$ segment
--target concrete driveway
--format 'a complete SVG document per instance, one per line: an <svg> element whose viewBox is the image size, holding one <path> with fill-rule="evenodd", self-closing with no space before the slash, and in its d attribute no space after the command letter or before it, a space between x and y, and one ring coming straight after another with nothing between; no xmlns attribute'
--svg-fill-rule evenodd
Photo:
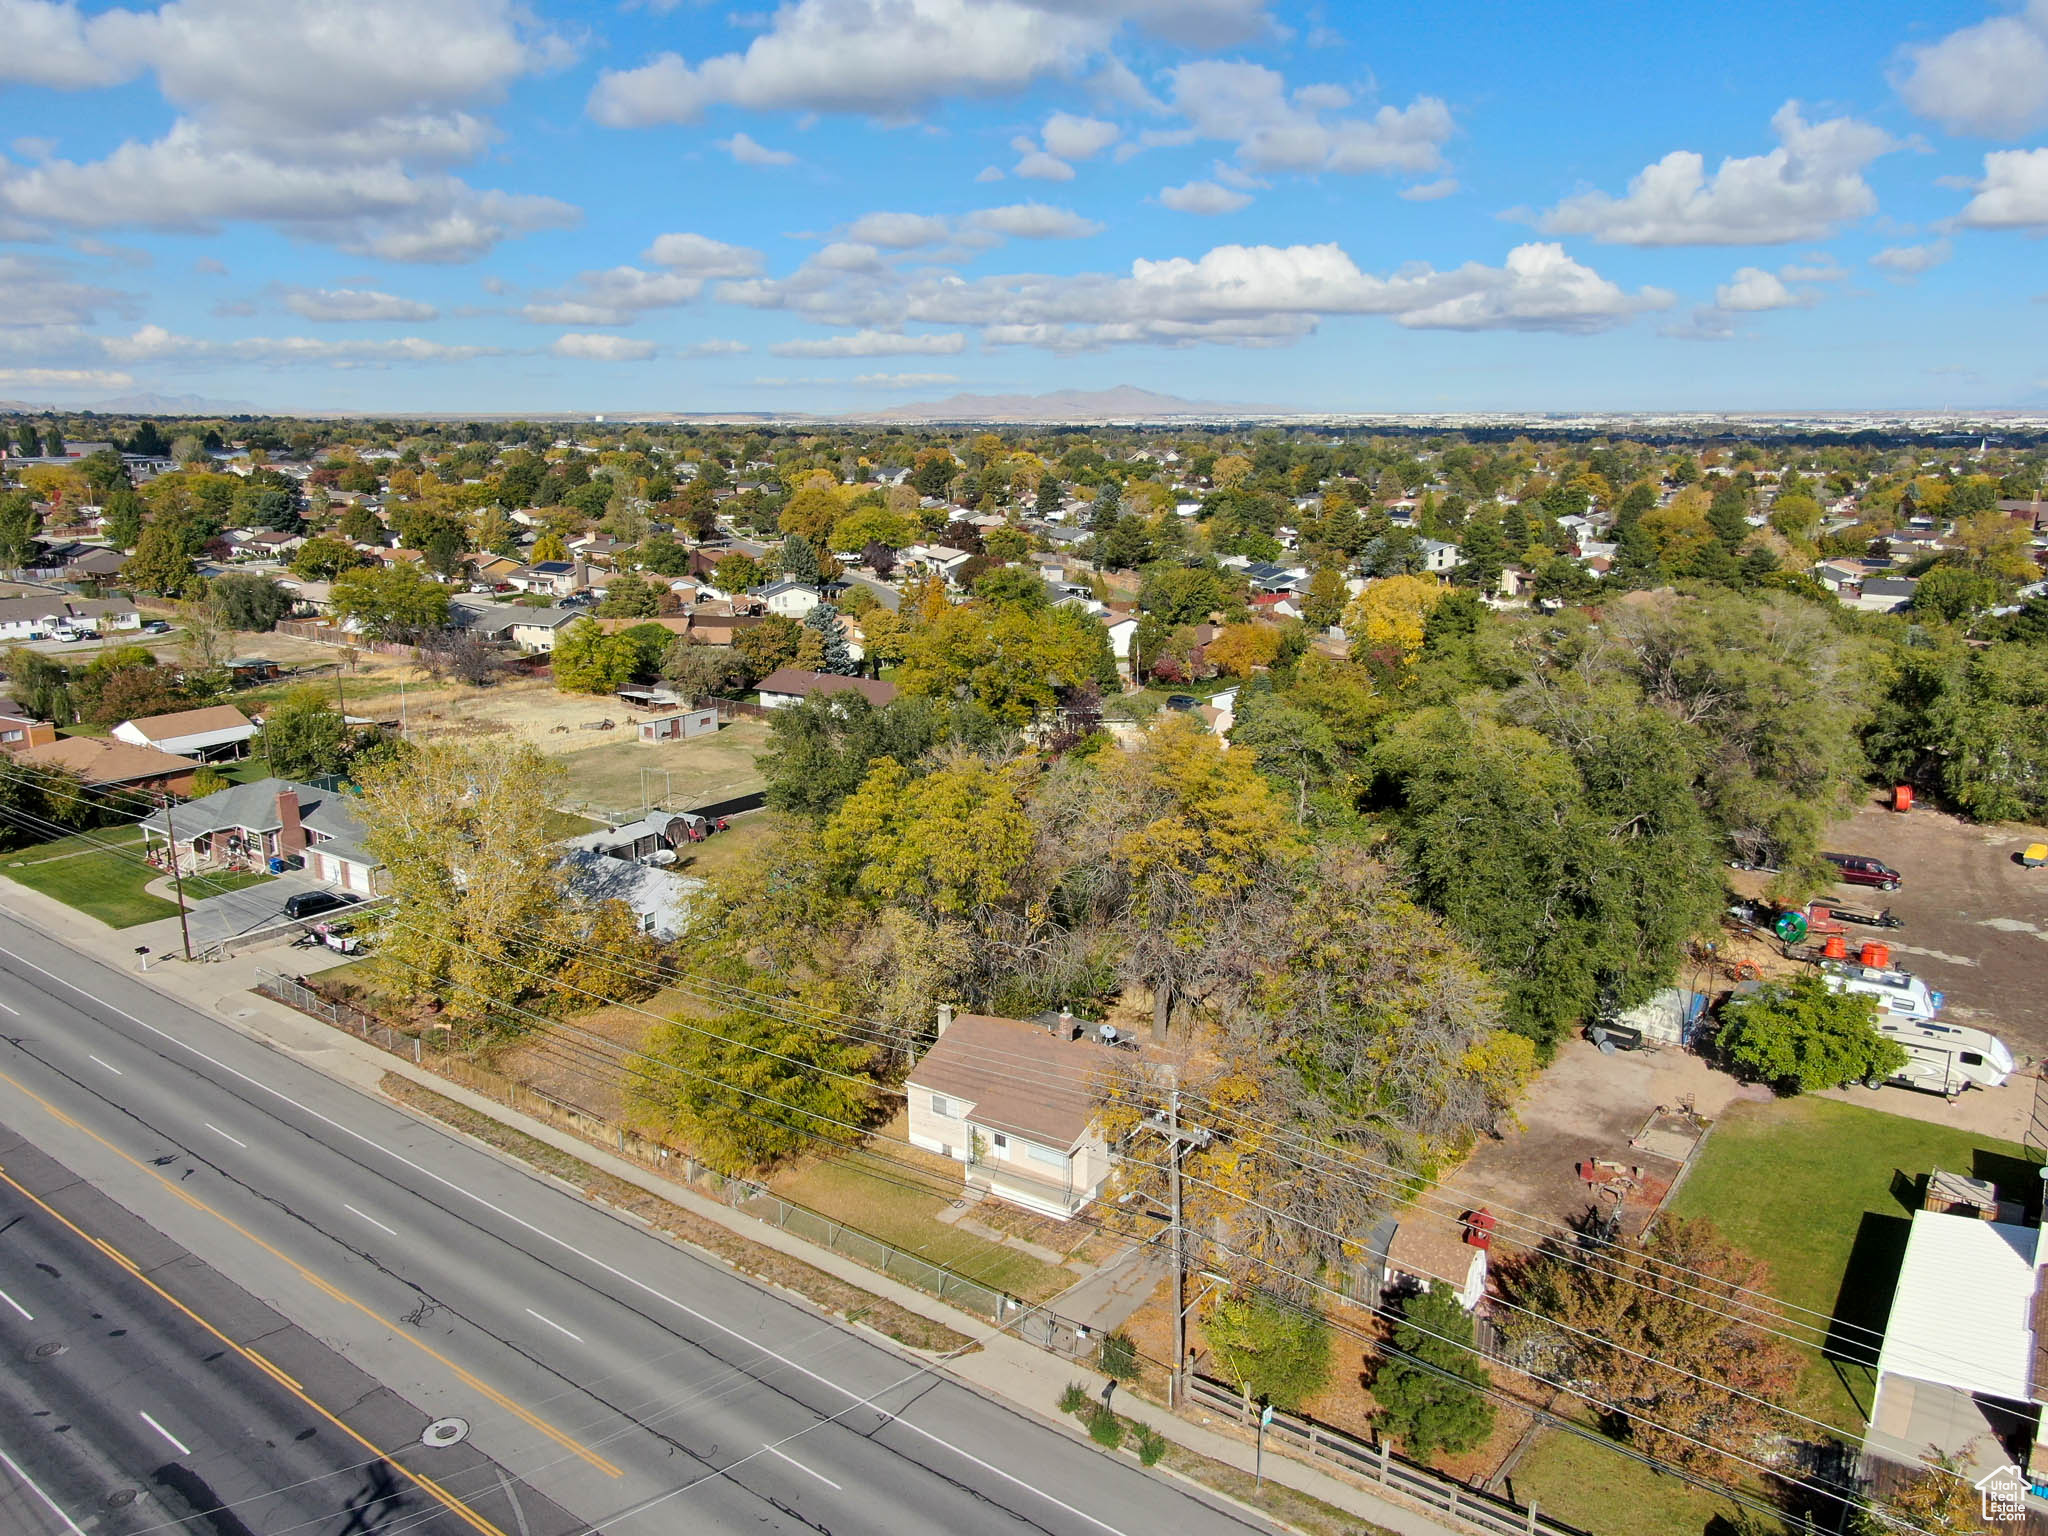
<svg viewBox="0 0 2048 1536"><path fill-rule="evenodd" d="M203 886L188 882L188 925L192 950L197 954L225 940L277 927L288 922L283 910L285 902L300 892L334 890L332 885L300 871L292 871L257 886L201 898ZM176 918L168 918L127 930L126 936L160 954L177 953L183 941ZM170 896L170 881L166 879L152 883L151 890ZM342 919L348 914L335 910L308 921Z"/></svg>

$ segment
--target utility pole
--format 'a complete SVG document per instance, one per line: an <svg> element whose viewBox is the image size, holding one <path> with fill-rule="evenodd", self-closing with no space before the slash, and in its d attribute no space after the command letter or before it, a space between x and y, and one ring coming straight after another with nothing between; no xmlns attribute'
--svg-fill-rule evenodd
<svg viewBox="0 0 2048 1536"><path fill-rule="evenodd" d="M1182 1394L1182 1377L1187 1360L1185 1287L1186 1253L1182 1171L1182 1159L1188 1146L1206 1146L1214 1134L1206 1128L1182 1126L1180 1118L1180 1092L1176 1076L1169 1089L1166 1112L1146 1117L1148 1125L1169 1139L1169 1180L1171 1215L1171 1248L1173 1264L1174 1355L1168 1381L1168 1407L1178 1407Z"/></svg>
<svg viewBox="0 0 2048 1536"><path fill-rule="evenodd" d="M180 922L184 958L189 962L193 959L189 931L189 923L182 883L182 874L178 858L173 812L173 797L167 789L164 793L164 804L169 858Z"/></svg>

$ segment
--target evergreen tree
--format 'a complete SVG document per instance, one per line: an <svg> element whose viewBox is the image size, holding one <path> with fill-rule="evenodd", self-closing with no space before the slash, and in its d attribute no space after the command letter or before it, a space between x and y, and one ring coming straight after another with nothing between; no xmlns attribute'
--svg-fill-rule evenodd
<svg viewBox="0 0 2048 1536"><path fill-rule="evenodd" d="M1630 524L1620 531L1612 574L1619 584L1632 588L1644 588L1656 585L1664 578L1656 541L1638 522Z"/></svg>
<svg viewBox="0 0 2048 1536"><path fill-rule="evenodd" d="M1063 507L1063 489L1057 478L1048 472L1040 479L1036 493L1035 510L1038 517L1048 520L1056 517Z"/></svg>
<svg viewBox="0 0 2048 1536"><path fill-rule="evenodd" d="M1491 593L1496 589L1506 562L1506 550L1499 526L1488 520L1474 519L1465 527L1459 547L1462 562L1457 571L1457 579L1483 593Z"/></svg>
<svg viewBox="0 0 2048 1536"><path fill-rule="evenodd" d="M1732 487L1724 487L1716 492L1709 506L1706 520L1726 550L1732 552L1740 546L1750 531L1746 519L1747 507L1742 493Z"/></svg>
<svg viewBox="0 0 2048 1536"><path fill-rule="evenodd" d="M820 663L815 670L840 675L855 675L859 669L851 654L844 623L837 607L830 603L820 603L805 617L804 626L820 638Z"/></svg>
<svg viewBox="0 0 2048 1536"><path fill-rule="evenodd" d="M1727 585L1735 585L1740 581L1743 571L1726 545L1717 541L1704 546L1693 559L1690 574L1696 579Z"/></svg>
<svg viewBox="0 0 2048 1536"><path fill-rule="evenodd" d="M145 504L137 493L124 485L109 492L104 505L103 535L114 548L125 551L134 549L140 539L144 524Z"/></svg>
<svg viewBox="0 0 2048 1536"><path fill-rule="evenodd" d="M1502 516L1500 528L1503 546L1510 557L1519 558L1529 549L1531 538L1529 518L1518 503L1506 509Z"/></svg>
<svg viewBox="0 0 2048 1536"><path fill-rule="evenodd" d="M1120 514L1122 494L1120 485L1113 479L1105 479L1099 487L1093 503L1090 520L1090 528L1098 534L1105 533L1114 526Z"/></svg>
<svg viewBox="0 0 2048 1536"><path fill-rule="evenodd" d="M1484 1393L1491 1381L1474 1353L1474 1322L1449 1287L1439 1283L1406 1301L1393 1331L1392 1346L1372 1382L1381 1428L1401 1441L1408 1454L1425 1460L1441 1449L1458 1454L1484 1442L1493 1431L1494 1408Z"/></svg>
<svg viewBox="0 0 2048 1536"><path fill-rule="evenodd" d="M818 555L811 541L802 533L789 533L780 549L780 563L783 574L792 580L808 584L817 584L821 579L821 570Z"/></svg>

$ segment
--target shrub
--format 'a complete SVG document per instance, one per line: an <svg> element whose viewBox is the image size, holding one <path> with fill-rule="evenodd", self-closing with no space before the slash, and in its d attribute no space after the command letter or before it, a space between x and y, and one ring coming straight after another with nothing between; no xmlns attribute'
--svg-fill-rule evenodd
<svg viewBox="0 0 2048 1536"><path fill-rule="evenodd" d="M1089 1435L1094 1441L1107 1449L1114 1450L1121 1446L1124 1436L1123 1422L1114 1412L1098 1406L1088 1417L1087 1426Z"/></svg>
<svg viewBox="0 0 2048 1536"><path fill-rule="evenodd" d="M1132 1429L1141 1464L1147 1467L1155 1466L1163 1457L1168 1447L1167 1439L1157 1430L1148 1425L1134 1422Z"/></svg>
<svg viewBox="0 0 2048 1536"><path fill-rule="evenodd" d="M1129 1384L1137 1381L1142 1373L1141 1361L1135 1344L1126 1332L1119 1330L1104 1336L1100 1347L1098 1365L1102 1373L1121 1383Z"/></svg>
<svg viewBox="0 0 2048 1536"><path fill-rule="evenodd" d="M1089 1408L1093 1400L1086 1388L1079 1383L1070 1383L1064 1388L1058 1403L1059 1410L1064 1413L1074 1414L1082 1412Z"/></svg>

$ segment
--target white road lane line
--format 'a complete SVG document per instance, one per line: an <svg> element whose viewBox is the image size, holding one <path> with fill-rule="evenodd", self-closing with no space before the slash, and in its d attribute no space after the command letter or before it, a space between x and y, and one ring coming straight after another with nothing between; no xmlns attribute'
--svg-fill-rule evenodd
<svg viewBox="0 0 2048 1536"><path fill-rule="evenodd" d="M824 1483L835 1490L841 1490L841 1485L806 1466L770 1444L762 1447L773 1455L799 1470Z"/></svg>
<svg viewBox="0 0 2048 1536"><path fill-rule="evenodd" d="M120 1069L107 1062L95 1055L89 1055L89 1059L116 1075L124 1075Z"/></svg>
<svg viewBox="0 0 2048 1536"><path fill-rule="evenodd" d="M530 1308L526 1308L528 1314L575 1341L579 1343L584 1342L580 1337L566 1328Z"/></svg>
<svg viewBox="0 0 2048 1536"><path fill-rule="evenodd" d="M31 1491L62 1523L65 1530L77 1536L84 1536L83 1530L4 1450L0 1450L0 1463L4 1463L17 1479Z"/></svg>
<svg viewBox="0 0 2048 1536"><path fill-rule="evenodd" d="M0 1002L0 1009L11 1015L19 1017L18 1010L4 1002Z"/></svg>
<svg viewBox="0 0 2048 1536"><path fill-rule="evenodd" d="M247 1144L210 1123L205 1123L205 1128L240 1148L247 1149Z"/></svg>
<svg viewBox="0 0 2048 1536"><path fill-rule="evenodd" d="M33 1315L29 1312L4 1291L0 1291L0 1302L4 1302L24 1319L30 1321L34 1320Z"/></svg>
<svg viewBox="0 0 2048 1536"><path fill-rule="evenodd" d="M345 1204L344 1208L364 1221L393 1237L398 1235L395 1231L373 1217L351 1205Z"/></svg>
<svg viewBox="0 0 2048 1536"><path fill-rule="evenodd" d="M141 1411L138 1416L160 1435L182 1455L192 1454L189 1448L168 1431L146 1411Z"/></svg>
<svg viewBox="0 0 2048 1536"><path fill-rule="evenodd" d="M710 1315L428 1167L382 1145L369 1136L204 1051L174 1033L150 1023L18 953L0 947L0 954L89 1000L93 1004L229 1076L293 1108L342 1137L379 1152L417 1176L461 1196L532 1237L578 1257L594 1269L806 1377L850 1400L841 1414L866 1406L892 1389L929 1376L925 1368L865 1395L763 1344L749 1334ZM889 1422L1017 1488L1030 1493L1073 1518L1113 1536L1128 1536L1119 1528L891 1410L876 1408ZM689 1491L694 1482L658 1495L625 1514L631 1516Z"/></svg>

